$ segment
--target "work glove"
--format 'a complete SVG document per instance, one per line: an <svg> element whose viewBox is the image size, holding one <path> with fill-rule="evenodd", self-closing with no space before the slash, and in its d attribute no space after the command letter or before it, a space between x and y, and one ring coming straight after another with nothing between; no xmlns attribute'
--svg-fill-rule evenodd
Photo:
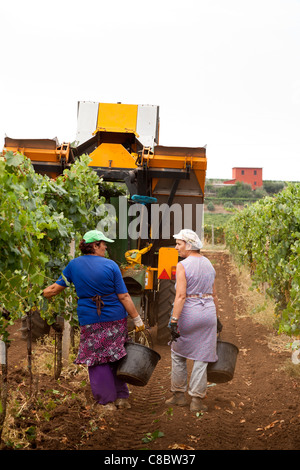
<svg viewBox="0 0 300 470"><path fill-rule="evenodd" d="M175 341L175 343L180 336L180 334L178 328L177 322L173 322L171 321L168 325L171 331L171 342Z"/></svg>
<svg viewBox="0 0 300 470"><path fill-rule="evenodd" d="M136 316L138 317L132 318L135 328L135 332L139 332L145 330L145 326L140 316L141 315Z"/></svg>

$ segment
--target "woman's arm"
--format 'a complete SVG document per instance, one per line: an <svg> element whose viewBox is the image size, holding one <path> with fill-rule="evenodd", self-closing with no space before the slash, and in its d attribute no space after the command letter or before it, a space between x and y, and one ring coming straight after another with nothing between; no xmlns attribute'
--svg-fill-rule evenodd
<svg viewBox="0 0 300 470"><path fill-rule="evenodd" d="M131 318L134 318L138 316L139 315L129 293L126 293L122 294L117 294L120 301Z"/></svg>
<svg viewBox="0 0 300 470"><path fill-rule="evenodd" d="M184 267L179 262L176 269L176 292L173 310L172 319L176 319L175 321L179 319L182 310L186 297L186 285L187 287L185 272Z"/></svg>
<svg viewBox="0 0 300 470"><path fill-rule="evenodd" d="M50 298L57 295L58 294L65 289L65 286L62 286L56 283L54 283L43 290L43 294L45 298Z"/></svg>
<svg viewBox="0 0 300 470"><path fill-rule="evenodd" d="M120 301L131 318L132 318L137 331L139 331L145 328L144 324L128 292L123 294L117 294Z"/></svg>

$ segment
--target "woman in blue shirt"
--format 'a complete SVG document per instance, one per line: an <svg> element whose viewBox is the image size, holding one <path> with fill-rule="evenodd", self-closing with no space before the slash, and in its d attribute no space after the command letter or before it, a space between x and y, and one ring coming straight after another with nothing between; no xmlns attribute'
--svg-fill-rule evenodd
<svg viewBox="0 0 300 470"><path fill-rule="evenodd" d="M80 326L80 342L78 355L74 363L81 364L86 364L88 368L91 387L95 400L109 410L113 410L117 408L129 408L130 406L127 400L129 396L127 384L118 378L116 374L118 360L126 355L125 343L128 339L127 314L132 318L136 329L143 329L144 325L127 290L118 265L112 260L105 258L107 243L114 242L99 231L93 230L86 233L79 245L82 255L70 261L57 281L44 290L43 294L46 298L50 298L58 294L70 284L74 284L78 298L77 314Z"/></svg>

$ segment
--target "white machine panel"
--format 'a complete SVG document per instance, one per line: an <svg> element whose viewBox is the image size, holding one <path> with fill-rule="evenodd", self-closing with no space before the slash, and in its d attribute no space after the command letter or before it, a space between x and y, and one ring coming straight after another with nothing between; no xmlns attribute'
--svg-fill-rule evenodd
<svg viewBox="0 0 300 470"><path fill-rule="evenodd" d="M76 140L79 145L93 137L93 133L96 129L97 125L98 111L99 103L95 102L82 101L78 102L77 123L77 127Z"/></svg>
<svg viewBox="0 0 300 470"><path fill-rule="evenodd" d="M153 149L154 145L158 143L158 139L159 111L159 107L154 105L138 105L137 122L137 126L136 130L138 135L139 135L138 139L144 147L149 147Z"/></svg>

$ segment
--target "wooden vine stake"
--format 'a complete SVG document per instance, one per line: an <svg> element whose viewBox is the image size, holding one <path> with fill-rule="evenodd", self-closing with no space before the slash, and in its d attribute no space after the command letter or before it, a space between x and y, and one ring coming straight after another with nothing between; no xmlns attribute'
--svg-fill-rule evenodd
<svg viewBox="0 0 300 470"><path fill-rule="evenodd" d="M8 346L6 342L0 340L0 359L1 369L2 375L1 373L0 392L0 443L5 420L6 416L7 402L8 391L7 378L7 350Z"/></svg>
<svg viewBox="0 0 300 470"><path fill-rule="evenodd" d="M65 320L64 321L63 335L62 342L62 356L63 362L64 362L68 363L69 359L70 348L71 338L71 326L69 322Z"/></svg>
<svg viewBox="0 0 300 470"><path fill-rule="evenodd" d="M71 341L72 329L70 323L66 320L64 320L63 332L62 345L62 358L65 363L68 364L69 358L70 349ZM75 241L73 238L70 244L70 254L73 259L75 256Z"/></svg>
<svg viewBox="0 0 300 470"><path fill-rule="evenodd" d="M54 368L54 376L56 380L59 378L62 370L62 338L63 334L62 331L55 331L55 347Z"/></svg>
<svg viewBox="0 0 300 470"><path fill-rule="evenodd" d="M65 320L58 322L52 325L55 330L55 344L54 367L54 375L55 379L59 378L64 364L67 365L69 360L70 345L71 339L71 331L72 331L70 323Z"/></svg>
<svg viewBox="0 0 300 470"><path fill-rule="evenodd" d="M32 312L30 311L27 315L26 321L27 323L27 364L29 375L30 392L29 393L31 398L32 392L32 384L33 380L32 369L32 318L31 316Z"/></svg>
<svg viewBox="0 0 300 470"><path fill-rule="evenodd" d="M63 321L63 325L56 323L55 334L55 348L54 369L55 379L58 379L62 371L63 363L68 364L69 358L71 339L72 329L70 323L64 319ZM70 244L70 254L74 259L75 255L75 240L72 240Z"/></svg>

